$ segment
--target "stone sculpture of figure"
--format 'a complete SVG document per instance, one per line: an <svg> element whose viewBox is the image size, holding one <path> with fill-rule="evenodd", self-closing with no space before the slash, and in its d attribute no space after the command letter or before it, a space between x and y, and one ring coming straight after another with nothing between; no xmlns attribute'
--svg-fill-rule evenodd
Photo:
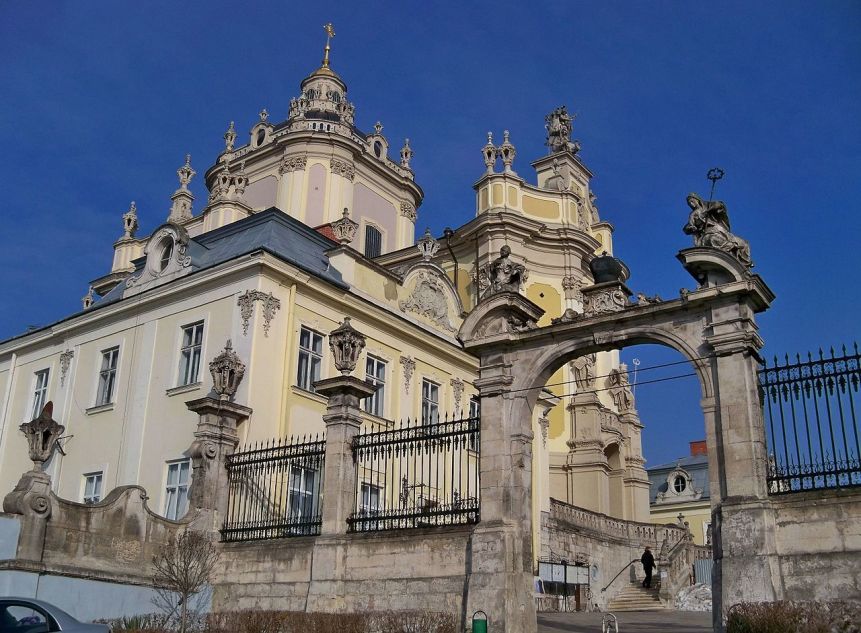
<svg viewBox="0 0 861 633"><path fill-rule="evenodd" d="M595 354L588 354L578 358L571 362L571 367L574 373L575 383L578 391L585 391L593 388L595 379L595 366L596 358Z"/></svg>
<svg viewBox="0 0 861 633"><path fill-rule="evenodd" d="M687 203L691 210L687 224L683 228L684 233L694 236L694 246L715 248L729 253L747 267L753 267L750 252L750 247L747 241L731 233L727 210L725 204L721 201L704 201L696 193L692 193L687 196Z"/></svg>
<svg viewBox="0 0 861 633"><path fill-rule="evenodd" d="M634 399L628 376L626 364L620 363L619 369L612 369L607 380L610 394L618 411L621 413L628 412L634 408Z"/></svg>
<svg viewBox="0 0 861 633"><path fill-rule="evenodd" d="M547 134L546 144L550 149L552 153L564 151L570 151L575 154L580 149L580 145L578 141L571 142L570 137L572 126L573 117L569 115L565 106L561 106L546 116L545 118Z"/></svg>
<svg viewBox="0 0 861 633"><path fill-rule="evenodd" d="M489 264L488 276L490 283L488 290L488 294L493 294L501 292L519 292L521 285L527 278L527 272L524 266L515 262L510 258L511 250L508 245L504 245L500 250L500 256Z"/></svg>

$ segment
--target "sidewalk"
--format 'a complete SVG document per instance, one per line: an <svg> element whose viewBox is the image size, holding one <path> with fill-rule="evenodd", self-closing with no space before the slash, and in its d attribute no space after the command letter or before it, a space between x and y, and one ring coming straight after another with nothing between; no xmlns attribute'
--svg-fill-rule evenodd
<svg viewBox="0 0 861 633"><path fill-rule="evenodd" d="M621 612L617 614L619 633L708 633L712 632L711 621L711 613L674 611L633 612ZM538 633L600 633L602 613L584 613L538 613Z"/></svg>

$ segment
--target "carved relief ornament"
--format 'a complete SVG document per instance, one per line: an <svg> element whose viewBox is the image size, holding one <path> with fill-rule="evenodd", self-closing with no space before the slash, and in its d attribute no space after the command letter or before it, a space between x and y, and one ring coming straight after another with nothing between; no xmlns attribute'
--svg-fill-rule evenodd
<svg viewBox="0 0 861 633"><path fill-rule="evenodd" d="M597 291L584 294L583 305L584 303L584 316L588 317L596 315L618 312L624 310L629 304L628 299L624 292L618 287L609 287Z"/></svg>
<svg viewBox="0 0 861 633"><path fill-rule="evenodd" d="M416 367L416 362L412 357L406 356L408 357L400 356L400 364L402 365L404 373L404 389L406 394L409 394L412 377Z"/></svg>
<svg viewBox="0 0 861 633"><path fill-rule="evenodd" d="M417 214L415 206L411 202L402 201L400 207L401 215L407 218L412 222L416 222L417 218Z"/></svg>
<svg viewBox="0 0 861 633"><path fill-rule="evenodd" d="M451 387L452 385L455 404L455 411L460 411L460 405L465 386L464 381L459 378L452 378L450 381Z"/></svg>
<svg viewBox="0 0 861 633"><path fill-rule="evenodd" d="M453 334L456 330L448 320L448 304L442 282L425 272L420 272L416 285L408 299L399 302L400 309L405 312L412 312L430 320Z"/></svg>
<svg viewBox="0 0 861 633"><path fill-rule="evenodd" d="M336 158L332 158L330 164L332 174L339 175L351 181L353 181L355 177L355 169L353 163Z"/></svg>
<svg viewBox="0 0 861 633"><path fill-rule="evenodd" d="M305 170L307 163L307 154L301 154L287 155L286 150L285 153L282 157L279 167L279 173L282 174L297 171Z"/></svg>
<svg viewBox="0 0 861 633"><path fill-rule="evenodd" d="M242 321L243 335L247 335L250 322L253 316L255 302L260 301L263 305L262 311L264 335L268 337L269 330L276 313L281 307L280 300L271 293L266 293L256 290L248 290L237 298L237 304L240 310L240 314Z"/></svg>
<svg viewBox="0 0 861 633"><path fill-rule="evenodd" d="M60 354L59 358L60 370L60 385L63 386L69 370L71 362L74 356L74 350L66 350Z"/></svg>

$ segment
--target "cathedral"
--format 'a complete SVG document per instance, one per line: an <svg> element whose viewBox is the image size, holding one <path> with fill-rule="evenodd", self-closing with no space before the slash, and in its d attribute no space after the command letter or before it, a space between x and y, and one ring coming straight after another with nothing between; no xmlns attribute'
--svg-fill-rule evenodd
<svg viewBox="0 0 861 633"><path fill-rule="evenodd" d="M518 291L544 311L539 327L588 311L580 288L599 282L603 267L622 266L612 274L625 279L628 273L613 255L613 227L599 212L579 142L572 139L572 117L563 106L544 117L548 153L531 162L535 175L515 163L517 152L508 130L476 148L475 202L458 228L415 236L424 194L411 164L413 151L408 140L390 143L380 123L360 130L345 80L333 70L328 39L321 66L300 81L297 95L276 112L261 111L249 129L231 122L224 136L224 149L203 172L208 198L197 202L188 185L198 174L189 155L177 171L178 183L162 225L142 236L135 202L119 218L110 271L91 282L80 312L0 343L0 487L8 492L30 465L19 425L37 417L49 400L65 431L45 468L57 497L84 504L98 504L117 486L137 485L147 490L149 508L170 520L180 520L188 510L193 471L190 450L197 417L186 403L205 396L211 386L207 366L223 353L241 358L245 373L234 399L249 410L238 426L241 445L322 433L327 400L314 385L337 374L327 349L329 335L346 318L368 338L359 363L361 374L377 391L363 403L363 425L381 430L407 418L429 424L447 417L478 416L477 359L465 350L457 335L465 318L480 300L500 285ZM648 522L650 483L644 468L639 420L625 368L614 351L579 357L556 371L541 394L533 423L533 526L554 499L619 519ZM542 552L538 528L533 535L535 559Z"/></svg>

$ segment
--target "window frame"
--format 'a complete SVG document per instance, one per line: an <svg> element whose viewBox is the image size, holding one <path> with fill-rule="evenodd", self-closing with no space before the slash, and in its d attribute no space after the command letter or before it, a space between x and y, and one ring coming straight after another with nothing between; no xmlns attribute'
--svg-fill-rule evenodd
<svg viewBox="0 0 861 633"><path fill-rule="evenodd" d="M373 385L380 385L378 389L370 396L364 399L363 408L365 412L380 418L384 418L386 406L385 398L387 381L387 374L388 362L384 359L378 356L371 354L367 354L365 365L365 381ZM378 373L369 373L371 368L372 363ZM382 369L382 378L378 374L380 368Z"/></svg>
<svg viewBox="0 0 861 633"><path fill-rule="evenodd" d="M48 390L50 383L51 368L49 367L34 372L33 383L31 391L31 404L30 408L31 414L30 420L36 419L40 414L45 405L48 401ZM44 384L41 384L40 379L44 375Z"/></svg>
<svg viewBox="0 0 861 633"><path fill-rule="evenodd" d="M440 419L439 412L439 406L440 384L426 377L422 379L421 404L421 421L423 426L431 426L439 423ZM433 392L436 396L436 401L430 397ZM428 388L426 396L426 387Z"/></svg>
<svg viewBox="0 0 861 633"><path fill-rule="evenodd" d="M119 364L120 346L116 345L102 350L101 352L97 380L95 405L97 407L115 404L116 387ZM105 363L106 356L113 359L113 365L106 368ZM108 393L105 395L104 385L107 384L110 379Z"/></svg>
<svg viewBox="0 0 861 633"><path fill-rule="evenodd" d="M309 327L301 325L297 345L297 360L296 387L316 394L314 383L320 380L323 374L323 343L325 339L325 335ZM302 336L305 331L309 334L309 339L310 347L304 347L302 341ZM315 337L319 337L319 351L314 350ZM314 370L315 366L317 370L317 375L314 379ZM305 363L303 367L303 354L305 357Z"/></svg>
<svg viewBox="0 0 861 633"><path fill-rule="evenodd" d="M191 486L193 471L190 457L181 459L166 461L164 488L163 516L168 520L177 521L183 518L189 510L189 500L188 496ZM170 484L170 472L176 466L177 478L175 483ZM186 482L181 481L182 465L188 465ZM172 509L172 499L177 499ZM183 512L179 510L184 506Z"/></svg>
<svg viewBox="0 0 861 633"><path fill-rule="evenodd" d="M99 470L83 473L82 480L81 502L86 505L94 505L100 503L104 498L103 492L104 486L104 480L105 470ZM91 478L93 482L93 490L91 495L87 496L87 488Z"/></svg>
<svg viewBox="0 0 861 633"><path fill-rule="evenodd" d="M204 318L180 327L179 358L176 386L181 387L195 384L200 381L200 367L203 356L203 346L206 328ZM190 329L191 333L190 343L186 344L186 334ZM190 375L190 368L194 368L194 376ZM199 342L195 335L199 332ZM194 356L195 350L197 354L195 360Z"/></svg>
<svg viewBox="0 0 861 633"><path fill-rule="evenodd" d="M384 499L384 486L382 486L368 482L362 482L360 486L359 513L360 516L375 516L382 512ZM374 491L376 494L376 504L374 507L371 502Z"/></svg>
<svg viewBox="0 0 861 633"><path fill-rule="evenodd" d="M288 521L295 521L302 523L310 521L320 513L320 489L322 470L295 464L290 466L287 483L288 493L287 501L288 515ZM293 502L298 496L298 504ZM293 485L298 481L298 486Z"/></svg>
<svg viewBox="0 0 861 633"><path fill-rule="evenodd" d="M366 258L373 259L382 255L383 254L384 236L384 231L379 227L369 222L365 224L365 229L363 239L363 253ZM374 231L379 238L378 248L379 252L376 254L370 254L368 251L368 237L369 231Z"/></svg>
<svg viewBox="0 0 861 633"><path fill-rule="evenodd" d="M471 430L477 427L480 433L480 416L481 404L479 396L471 396L469 402L469 428ZM476 441L476 434L470 434L468 445L468 449L477 453L480 452L480 441Z"/></svg>

